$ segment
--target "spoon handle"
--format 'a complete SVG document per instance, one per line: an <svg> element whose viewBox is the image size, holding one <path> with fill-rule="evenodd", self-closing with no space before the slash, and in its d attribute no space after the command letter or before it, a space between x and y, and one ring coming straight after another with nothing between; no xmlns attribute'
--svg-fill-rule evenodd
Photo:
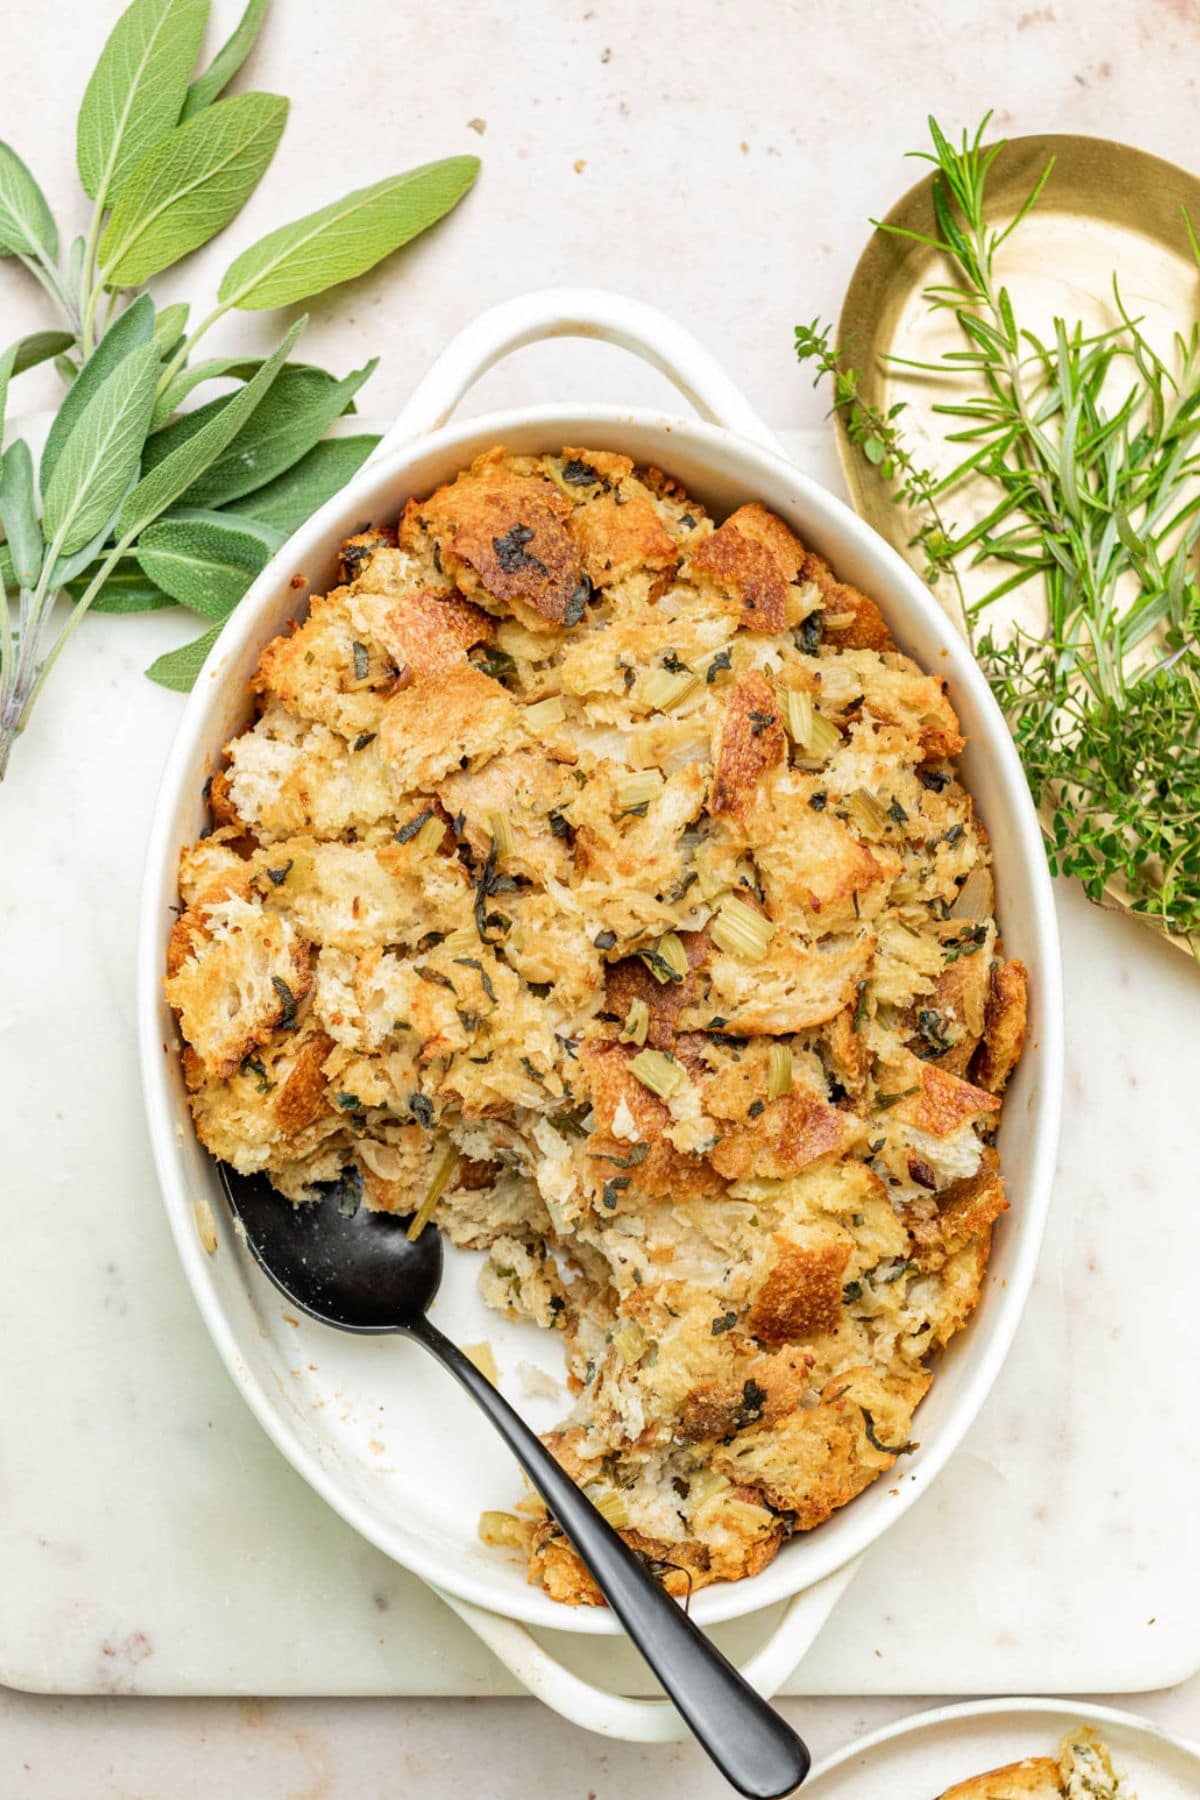
<svg viewBox="0 0 1200 1800"><path fill-rule="evenodd" d="M811 1758L802 1740L752 1687L663 1589L505 1399L469 1359L426 1318L404 1328L441 1362L486 1412L572 1542L618 1618L703 1748L735 1789L752 1800L772 1800L795 1791L808 1774Z"/></svg>

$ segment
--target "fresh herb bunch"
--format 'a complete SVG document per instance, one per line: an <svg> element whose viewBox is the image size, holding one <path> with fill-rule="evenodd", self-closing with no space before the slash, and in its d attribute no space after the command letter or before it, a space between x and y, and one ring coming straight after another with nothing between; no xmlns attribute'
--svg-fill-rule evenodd
<svg viewBox="0 0 1200 1800"><path fill-rule="evenodd" d="M0 354L0 431L11 379L52 357L67 387L37 465L25 440L14 440L0 461L0 774L56 659L88 609L131 614L179 603L212 622L202 637L157 661L147 673L168 687L188 689L229 611L283 540L354 472L377 441L366 435L323 440L376 365L373 361L342 379L288 358L306 320L299 318L267 358L190 359L205 334L225 313L288 307L364 272L450 211L476 179L479 159L460 155L385 179L276 229L241 253L222 276L215 305L190 332L188 305L157 307L143 284L224 230L253 192L273 157L287 117L287 100L264 92L220 98L256 39L268 0L250 0L233 34L202 73L192 76L208 16L208 0L134 0L112 31L83 97L77 128L77 170L93 209L90 226L60 262L56 222L38 183L14 150L0 142L0 254L16 257L40 284L59 315L58 326L24 337ZM195 390L220 378L235 385L206 403L178 411Z"/></svg>
<svg viewBox="0 0 1200 1800"><path fill-rule="evenodd" d="M796 329L796 352L830 383L851 440L890 483L912 518L928 581L950 583L972 644L1010 724L1046 828L1051 868L1079 877L1092 900L1111 899L1200 950L1200 606L1194 552L1200 529L1200 326L1177 338L1172 368L1155 353L1114 287L1119 326L1095 335L1059 319L1048 343L1020 324L996 268L997 252L1036 203L1054 164L1049 163L1015 217L1001 228L988 225L985 182L1003 142L984 147L988 118L955 148L931 118L932 197L937 236L925 236L883 223L877 228L916 240L948 260L949 279L924 291L929 307L952 313L964 341L937 362L904 364L940 378L968 376L975 391L931 408L951 422L945 442L961 447L961 459L943 476L921 466L906 442L900 405L885 411L863 399L860 376L818 323ZM1045 631L995 627L979 617L1006 595L1037 577L1045 591ZM993 487L992 502L979 522L959 532L947 517L958 492L980 476ZM995 567L995 584L968 605L960 570L983 565ZM1186 215L1182 224L1199 265L1200 251Z"/></svg>

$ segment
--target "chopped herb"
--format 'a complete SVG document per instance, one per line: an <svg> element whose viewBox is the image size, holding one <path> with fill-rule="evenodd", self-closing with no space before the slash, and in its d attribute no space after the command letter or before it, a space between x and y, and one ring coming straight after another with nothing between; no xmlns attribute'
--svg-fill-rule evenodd
<svg viewBox="0 0 1200 1800"><path fill-rule="evenodd" d="M737 1413L735 1429L742 1430L761 1419L768 1397L767 1390L752 1378L748 1378L743 1384L742 1401Z"/></svg>
<svg viewBox="0 0 1200 1800"><path fill-rule="evenodd" d="M202 786L202 802L207 805L211 799L214 776L210 774L205 780Z"/></svg>
<svg viewBox="0 0 1200 1800"><path fill-rule="evenodd" d="M493 679L502 682L516 674L516 664L511 655L495 646L485 646L477 659L480 670Z"/></svg>
<svg viewBox="0 0 1200 1800"><path fill-rule="evenodd" d="M286 982L278 976L272 976L272 985L281 1004L282 1012L278 1024L279 1030L290 1031L296 1027L297 1002L294 994Z"/></svg>
<svg viewBox="0 0 1200 1800"><path fill-rule="evenodd" d="M409 1111L413 1118L425 1129L431 1129L434 1122L433 1104L430 1098L418 1092L409 1094L408 1101Z"/></svg>
<svg viewBox="0 0 1200 1800"><path fill-rule="evenodd" d="M274 886L279 887L286 879L288 874L294 865L293 859L289 859L283 866L266 869L268 878Z"/></svg>
<svg viewBox="0 0 1200 1800"><path fill-rule="evenodd" d="M644 963L660 984L683 982L685 977L660 951L649 945L638 950L637 955Z"/></svg>
<svg viewBox="0 0 1200 1800"><path fill-rule="evenodd" d="M713 1319L711 1326L711 1335L716 1336L726 1333L737 1324L737 1315L735 1311L729 1311Z"/></svg>
<svg viewBox="0 0 1200 1800"><path fill-rule="evenodd" d="M798 649L804 654L815 655L820 647L824 629L823 614L818 610L810 614L793 632L793 639Z"/></svg>
<svg viewBox="0 0 1200 1800"><path fill-rule="evenodd" d="M696 520L690 512L685 512L680 517L679 522L682 527L689 530L694 530L696 526Z"/></svg>
<svg viewBox="0 0 1200 1800"><path fill-rule="evenodd" d="M401 843L408 843L433 816L433 807L428 807L412 817L395 832L395 841Z"/></svg>
<svg viewBox="0 0 1200 1800"><path fill-rule="evenodd" d="M559 1131L563 1134L583 1139L588 1135L579 1118L569 1112L560 1111L549 1114L549 1122Z"/></svg>
<svg viewBox="0 0 1200 1800"><path fill-rule="evenodd" d="M478 972L483 989L489 1000L496 1004L497 996L490 975L478 959L463 956L452 958L457 965L470 967Z"/></svg>
<svg viewBox="0 0 1200 1800"><path fill-rule="evenodd" d="M587 772L575 766L571 771L572 778L576 783L580 787L586 786L588 781Z"/></svg>
<svg viewBox="0 0 1200 1800"><path fill-rule="evenodd" d="M632 1145L628 1153L624 1156L607 1153L590 1153L590 1159L606 1161L623 1170L638 1166L645 1159L649 1152L649 1143L639 1142Z"/></svg>
<svg viewBox="0 0 1200 1800"><path fill-rule="evenodd" d="M760 1116L765 1109L765 1101L758 1099L752 1103L748 1109L748 1116L752 1118L756 1118Z"/></svg>
<svg viewBox="0 0 1200 1800"><path fill-rule="evenodd" d="M592 596L591 582L587 576L583 575L568 601L563 615L563 625L571 629L579 623Z"/></svg>
<svg viewBox="0 0 1200 1800"><path fill-rule="evenodd" d="M660 659L663 667L673 673L691 673L688 665L679 657L674 649L670 647Z"/></svg>
<svg viewBox="0 0 1200 1800"><path fill-rule="evenodd" d="M354 673L357 680L365 680L369 671L369 653L366 647L360 641L354 641L352 646Z"/></svg>
<svg viewBox="0 0 1200 1800"><path fill-rule="evenodd" d="M562 477L567 484L577 486L588 486L601 483L602 478L594 467L581 458L571 458L562 465Z"/></svg>
<svg viewBox="0 0 1200 1800"><path fill-rule="evenodd" d="M355 1112L364 1111L362 1103L355 1094L348 1092L338 1092L335 1096L335 1100L338 1106L347 1111Z"/></svg>
<svg viewBox="0 0 1200 1800"><path fill-rule="evenodd" d="M541 999L548 998L554 985L550 982L537 982L527 981L526 985L531 993Z"/></svg>
<svg viewBox="0 0 1200 1800"><path fill-rule="evenodd" d="M342 1167L336 1182L316 1184L320 1191L336 1202L338 1212L342 1217L353 1218L359 1210L363 1196L363 1179L360 1170L352 1164Z"/></svg>
<svg viewBox="0 0 1200 1800"><path fill-rule="evenodd" d="M905 1275L916 1270L917 1265L907 1258L897 1257L879 1264L869 1273L868 1278L873 1286L892 1285Z"/></svg>
<svg viewBox="0 0 1200 1800"><path fill-rule="evenodd" d="M523 1054L520 1058L521 1064L525 1071L534 1082L541 1086L545 1087L545 1078L533 1063L529 1056Z"/></svg>
<svg viewBox="0 0 1200 1800"><path fill-rule="evenodd" d="M474 912L477 934L483 943L489 942L487 930L492 921L501 915L489 915L486 910L486 903L493 890L496 879L497 845L493 839L484 865L476 882L474 896Z"/></svg>
<svg viewBox="0 0 1200 1800"><path fill-rule="evenodd" d="M863 1290L862 1283L856 1279L845 1284L842 1291L843 1301L846 1305L854 1304L862 1298Z"/></svg>
<svg viewBox="0 0 1200 1800"><path fill-rule="evenodd" d="M614 822L618 822L622 819L631 816L645 818L648 814L649 801L642 801L627 808L622 812L613 815Z"/></svg>
<svg viewBox="0 0 1200 1800"><path fill-rule="evenodd" d="M934 793L941 793L950 784L952 777L949 771L931 768L919 770L919 777L923 787Z"/></svg>
<svg viewBox="0 0 1200 1800"><path fill-rule="evenodd" d="M901 1445L893 1446L882 1442L876 1435L873 1416L867 1408L860 1406L866 1435L872 1446L881 1453L896 1456L914 1453L920 1446L915 1442L907 1442Z"/></svg>
<svg viewBox="0 0 1200 1800"><path fill-rule="evenodd" d="M361 732L354 741L353 748L353 752L359 752L366 748L376 737L377 733L373 731Z"/></svg>
<svg viewBox="0 0 1200 1800"><path fill-rule="evenodd" d="M707 1030L719 1032L727 1025L728 1021L726 1017L719 1015L714 1015L708 1023Z"/></svg>
<svg viewBox="0 0 1200 1800"><path fill-rule="evenodd" d="M707 667L705 679L707 685L714 685L718 673L731 668L731 651L726 648L716 654L710 661Z"/></svg>
<svg viewBox="0 0 1200 1800"><path fill-rule="evenodd" d="M608 951L616 945L617 940L616 933L611 930L602 930L593 941L594 947L602 951Z"/></svg>
<svg viewBox="0 0 1200 1800"><path fill-rule="evenodd" d="M945 1032L945 1024L940 1013L931 1007L919 1010L917 1021L917 1032L931 1052L938 1056L951 1049L951 1043Z"/></svg>
<svg viewBox="0 0 1200 1800"><path fill-rule="evenodd" d="M855 1033L859 1032L867 1017L868 999L868 981L864 979L857 982L856 987L856 1000L852 1023L852 1028Z"/></svg>
<svg viewBox="0 0 1200 1800"><path fill-rule="evenodd" d="M957 822L945 832L941 841L951 847L956 845L964 837L965 827L961 822Z"/></svg>
<svg viewBox="0 0 1200 1800"><path fill-rule="evenodd" d="M751 722L752 735L756 738L761 737L768 728L776 722L777 715L752 709L748 715Z"/></svg>
<svg viewBox="0 0 1200 1800"><path fill-rule="evenodd" d="M562 813L556 810L551 810L548 815L548 819L553 836L570 842L572 835L572 828Z"/></svg>
<svg viewBox="0 0 1200 1800"><path fill-rule="evenodd" d="M920 1091L918 1084L905 1090L889 1094L876 1093L875 1110L880 1111L886 1110Z"/></svg>
<svg viewBox="0 0 1200 1800"><path fill-rule="evenodd" d="M823 790L818 790L811 795L808 802L811 809L819 812L824 810L827 804L827 793Z"/></svg>
<svg viewBox="0 0 1200 1800"><path fill-rule="evenodd" d="M449 977L442 972L430 969L424 965L414 965L414 971L419 978L429 984L445 988L457 995L457 991Z"/></svg>
<svg viewBox="0 0 1200 1800"><path fill-rule="evenodd" d="M868 1147L869 1154L873 1156L878 1154L884 1147L887 1141L886 1137L881 1137L869 1142Z"/></svg>
<svg viewBox="0 0 1200 1800"><path fill-rule="evenodd" d="M392 1021L392 1030L396 1032L405 1031L411 1029L411 1021L401 1018L397 1018Z"/></svg>
<svg viewBox="0 0 1200 1800"><path fill-rule="evenodd" d="M629 1188L631 1184L631 1178L627 1176L615 1176L605 1182L602 1197L603 1203L606 1208L613 1210L617 1207L619 1194Z"/></svg>
<svg viewBox="0 0 1200 1800"><path fill-rule="evenodd" d="M987 926L983 922L964 928L955 939L946 940L943 946L945 954L945 961L948 965L960 957L973 954L983 945L987 936Z"/></svg>
<svg viewBox="0 0 1200 1800"><path fill-rule="evenodd" d="M515 574L527 568L532 568L543 574L547 574L546 565L538 558L530 554L525 547L535 536L533 528L517 523L506 534L492 538L492 546L503 573Z"/></svg>
<svg viewBox="0 0 1200 1800"><path fill-rule="evenodd" d="M856 919L860 918L860 902L858 890L856 888L852 893L852 901L854 914Z"/></svg>
<svg viewBox="0 0 1200 1800"><path fill-rule="evenodd" d="M886 810L888 815L898 824L902 825L908 822L909 816L897 797L893 796Z"/></svg>
<svg viewBox="0 0 1200 1800"><path fill-rule="evenodd" d="M457 1016L464 1030L471 1033L477 1032L482 1021L478 1013L462 1009L456 1009Z"/></svg>

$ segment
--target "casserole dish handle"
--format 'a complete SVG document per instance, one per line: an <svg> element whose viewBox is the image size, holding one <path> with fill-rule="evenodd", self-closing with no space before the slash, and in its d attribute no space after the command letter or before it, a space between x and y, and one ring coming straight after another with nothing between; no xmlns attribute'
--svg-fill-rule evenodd
<svg viewBox="0 0 1200 1800"><path fill-rule="evenodd" d="M633 1698L609 1692L575 1675L521 1623L458 1598L434 1586L433 1591L467 1624L532 1695L578 1726L602 1735L633 1742L664 1742L688 1738L688 1728L668 1700ZM765 1642L741 1667L741 1673L759 1693L770 1700L777 1693L811 1645L859 1567L857 1559L790 1599Z"/></svg>
<svg viewBox="0 0 1200 1800"><path fill-rule="evenodd" d="M504 301L477 316L447 344L412 393L396 421L373 452L373 462L443 425L469 388L502 357L529 344L557 337L591 338L625 348L660 370L681 392L701 417L781 455L779 442L700 341L655 307L600 288L541 289Z"/></svg>

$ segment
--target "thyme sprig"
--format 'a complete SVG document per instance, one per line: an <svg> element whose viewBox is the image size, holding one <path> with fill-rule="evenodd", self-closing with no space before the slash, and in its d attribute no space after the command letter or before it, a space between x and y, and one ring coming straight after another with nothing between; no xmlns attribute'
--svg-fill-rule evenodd
<svg viewBox="0 0 1200 1800"><path fill-rule="evenodd" d="M796 352L829 382L850 438L910 512L927 580L952 589L973 646L1008 719L1045 826L1051 867L1079 878L1093 901L1109 898L1197 948L1200 931L1200 603L1194 553L1200 530L1200 325L1175 338L1170 366L1155 352L1112 281L1118 325L1100 333L1058 318L1048 339L1022 325L996 267L999 250L1037 203L1054 164L1050 160L1015 216L999 225L987 217L987 176L1004 143L984 144L988 119L955 147L931 119L932 151L917 153L933 165L933 236L883 223L877 228L918 242L945 260L946 277L924 290L929 307L953 315L961 340L936 361L903 364L959 390L931 405L959 459L946 474L924 467L907 441L900 404L885 411L864 398L862 378L817 323L796 329ZM1002 598L1037 578L1044 594L1045 624L1041 635L1021 625L1003 627L984 616ZM959 530L949 516L968 484L982 480L990 491L982 518ZM967 602L962 572L975 567L997 577L980 597ZM1182 226L1199 267L1200 249L1185 214Z"/></svg>

